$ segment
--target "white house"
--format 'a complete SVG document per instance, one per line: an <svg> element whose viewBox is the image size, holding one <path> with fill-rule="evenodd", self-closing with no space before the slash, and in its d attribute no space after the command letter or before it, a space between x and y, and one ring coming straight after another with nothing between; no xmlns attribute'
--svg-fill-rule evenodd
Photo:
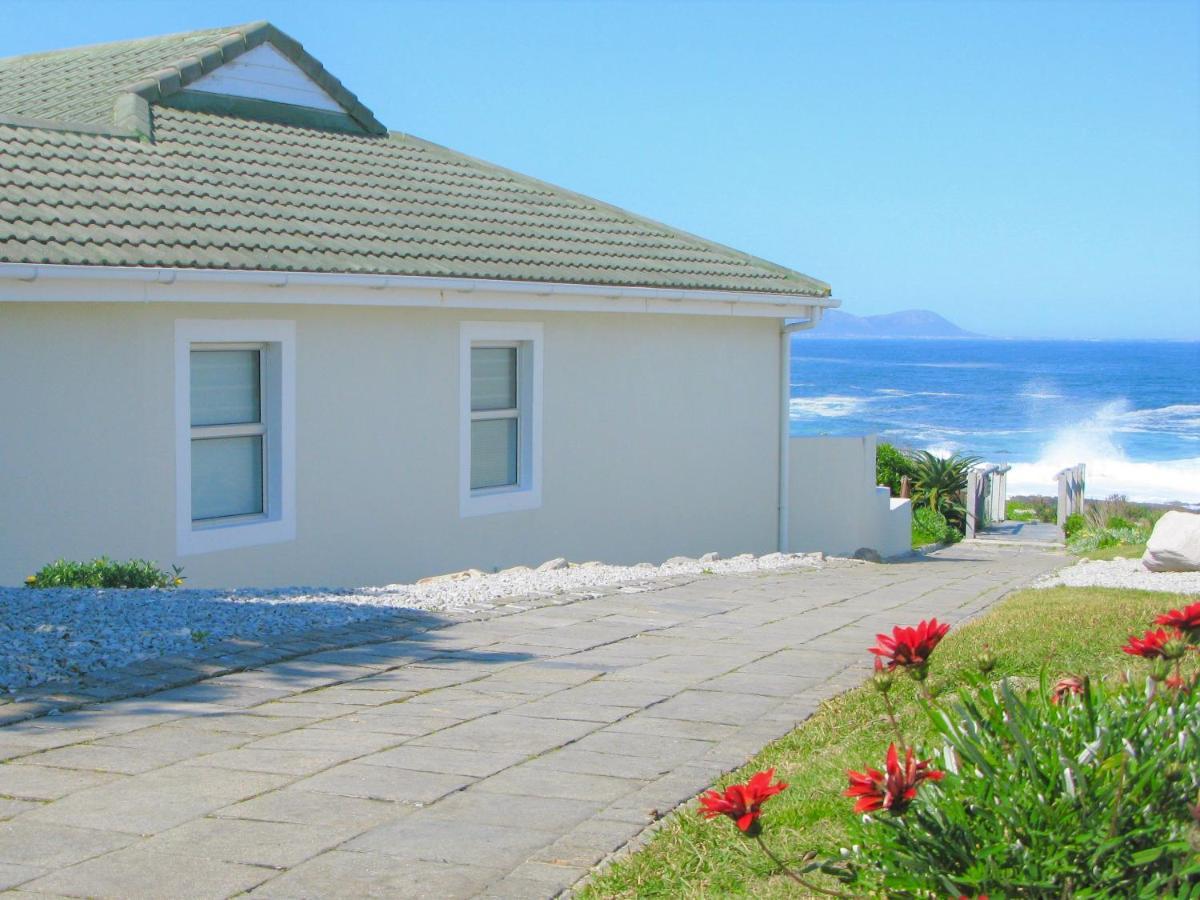
<svg viewBox="0 0 1200 900"><path fill-rule="evenodd" d="M265 23L0 60L0 584L13 584L52 558L137 557L184 565L191 585L361 584L400 580L471 566L485 569L558 557L634 562L685 554L815 548L834 539L804 526L803 548L788 537L792 522L819 522L803 486L816 481L858 510L876 502L864 444L850 464L836 447L821 472L788 481L786 319L810 323L835 302L823 282L579 195L387 129L292 38ZM841 543L887 543L880 525L852 515Z"/></svg>

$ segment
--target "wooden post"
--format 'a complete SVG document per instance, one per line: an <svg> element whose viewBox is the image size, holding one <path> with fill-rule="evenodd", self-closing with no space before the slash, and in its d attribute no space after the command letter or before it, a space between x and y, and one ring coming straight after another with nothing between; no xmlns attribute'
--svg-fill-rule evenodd
<svg viewBox="0 0 1200 900"><path fill-rule="evenodd" d="M899 496L906 499L911 498L911 480L909 476L905 475L900 478L900 492Z"/></svg>
<svg viewBox="0 0 1200 900"><path fill-rule="evenodd" d="M974 538L978 527L977 518L979 507L978 499L979 487L979 474L977 470L971 469L968 474L968 481L965 500L966 515L965 520L965 538L969 539Z"/></svg>

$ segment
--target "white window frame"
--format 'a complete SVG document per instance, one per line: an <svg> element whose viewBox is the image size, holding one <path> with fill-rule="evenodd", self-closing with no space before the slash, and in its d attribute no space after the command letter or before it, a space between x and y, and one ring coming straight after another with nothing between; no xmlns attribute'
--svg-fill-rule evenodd
<svg viewBox="0 0 1200 900"><path fill-rule="evenodd" d="M175 329L176 522L177 554L184 556L293 540L296 532L295 473L295 322L282 320L176 320ZM260 398L264 451L264 514L202 521L192 521L191 465L193 432L191 421L191 353L195 344L211 349L260 348ZM201 426L197 431L208 432L215 429Z"/></svg>
<svg viewBox="0 0 1200 900"><path fill-rule="evenodd" d="M460 326L460 466L459 481L460 517L468 517L536 509L542 505L542 362L543 328L542 323L524 322L462 322ZM494 418L503 410L474 415L471 408L471 351L473 347L517 347L517 364L518 476L516 485L476 489L471 489L471 424L474 418Z"/></svg>

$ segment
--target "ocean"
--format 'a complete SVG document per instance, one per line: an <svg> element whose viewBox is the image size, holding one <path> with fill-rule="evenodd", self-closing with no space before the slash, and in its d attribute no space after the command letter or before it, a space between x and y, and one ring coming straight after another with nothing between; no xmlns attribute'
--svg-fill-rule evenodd
<svg viewBox="0 0 1200 900"><path fill-rule="evenodd" d="M1055 495L1054 473L1079 461L1087 464L1086 496L1100 498L1119 493L1134 501L1200 503L1200 342L1032 341L1011 340L821 339L798 333L793 339L791 374L791 434L796 435L852 435L872 433L897 446L943 453L960 451L1013 466L1008 478L1008 494Z"/></svg>

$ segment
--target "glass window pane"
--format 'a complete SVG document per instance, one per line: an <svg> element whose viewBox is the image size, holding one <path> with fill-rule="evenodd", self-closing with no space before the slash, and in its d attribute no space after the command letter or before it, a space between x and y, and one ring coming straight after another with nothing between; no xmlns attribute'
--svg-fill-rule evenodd
<svg viewBox="0 0 1200 900"><path fill-rule="evenodd" d="M263 440L261 436L193 440L191 444L192 518L198 520L263 513Z"/></svg>
<svg viewBox="0 0 1200 900"><path fill-rule="evenodd" d="M473 411L512 409L517 407L517 348L471 348L471 407Z"/></svg>
<svg viewBox="0 0 1200 900"><path fill-rule="evenodd" d="M190 387L191 407L191 424L195 426L255 423L261 421L260 372L260 350L195 350L190 353L191 379Z"/></svg>
<svg viewBox="0 0 1200 900"><path fill-rule="evenodd" d="M496 487L517 484L517 439L518 431L516 418L475 420L471 424L471 489Z"/></svg>

